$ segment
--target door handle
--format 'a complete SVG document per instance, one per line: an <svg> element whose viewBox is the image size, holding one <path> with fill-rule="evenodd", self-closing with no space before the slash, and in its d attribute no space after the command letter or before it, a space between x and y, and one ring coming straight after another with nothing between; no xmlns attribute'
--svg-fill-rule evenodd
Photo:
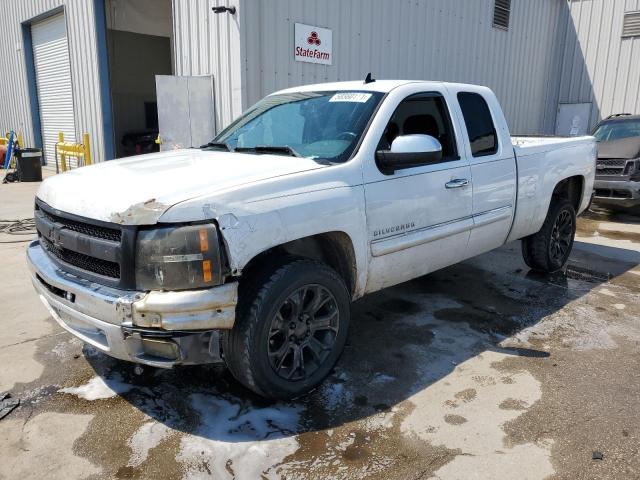
<svg viewBox="0 0 640 480"><path fill-rule="evenodd" d="M453 179L445 184L445 187L448 189L464 187L469 185L469 180L467 179Z"/></svg>

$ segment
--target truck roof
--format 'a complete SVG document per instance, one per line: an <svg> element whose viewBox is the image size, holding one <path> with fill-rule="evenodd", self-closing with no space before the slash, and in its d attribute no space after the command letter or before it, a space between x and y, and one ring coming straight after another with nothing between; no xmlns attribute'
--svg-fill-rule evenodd
<svg viewBox="0 0 640 480"><path fill-rule="evenodd" d="M432 87L433 88L442 87L443 85L464 86L478 88L478 85L464 84L437 81L415 80L378 80L368 83L361 80L357 81L346 81L306 85L284 89L271 94L278 94L311 91L329 91L350 90L367 91L387 93L400 86L412 83L424 83L426 88Z"/></svg>
<svg viewBox="0 0 640 480"><path fill-rule="evenodd" d="M606 118L600 121L598 125L606 123L623 123L626 121L635 121L640 120L640 114L620 114L618 115L613 115Z"/></svg>

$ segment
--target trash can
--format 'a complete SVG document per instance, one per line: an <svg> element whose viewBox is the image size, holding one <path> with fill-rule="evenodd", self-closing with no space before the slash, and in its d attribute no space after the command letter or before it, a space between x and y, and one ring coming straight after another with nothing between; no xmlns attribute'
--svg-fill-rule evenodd
<svg viewBox="0 0 640 480"><path fill-rule="evenodd" d="M42 181L42 150L35 148L26 148L15 151L15 154L19 182L35 182Z"/></svg>

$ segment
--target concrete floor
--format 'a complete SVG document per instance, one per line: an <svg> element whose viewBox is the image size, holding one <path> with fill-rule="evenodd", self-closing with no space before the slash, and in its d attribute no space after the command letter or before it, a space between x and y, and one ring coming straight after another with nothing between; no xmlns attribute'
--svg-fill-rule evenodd
<svg viewBox="0 0 640 480"><path fill-rule="evenodd" d="M545 277L532 274L522 263L518 243L363 299L353 306L352 328L346 351L331 377L317 391L294 403L270 403L255 397L238 386L223 368L203 367L136 373L133 367L113 360L83 345L56 325L31 289L25 264L24 243L0 244L0 273L4 292L0 320L0 391L8 390L23 403L0 422L0 478L244 478L527 479L640 479L640 402L640 299L640 221L631 217L611 217L600 211L580 219L578 237L567 274ZM0 185L0 218L30 217L36 184ZM594 450L603 453L603 460L592 460Z"/></svg>

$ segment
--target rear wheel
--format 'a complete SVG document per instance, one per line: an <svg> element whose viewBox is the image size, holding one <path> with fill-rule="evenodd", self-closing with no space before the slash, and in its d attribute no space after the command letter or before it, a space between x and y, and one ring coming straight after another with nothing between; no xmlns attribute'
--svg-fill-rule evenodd
<svg viewBox="0 0 640 480"><path fill-rule="evenodd" d="M344 347L349 321L350 296L343 280L336 272L323 263L308 259L290 259L277 266L272 266L246 280L255 286L242 290L235 326L224 338L223 348L226 363L235 378L251 390L263 396L273 398L293 398L316 387L329 373L338 359Z"/></svg>
<svg viewBox="0 0 640 480"><path fill-rule="evenodd" d="M554 198L549 209L546 219L540 231L522 240L522 251L525 262L531 269L551 273L560 270L566 264L571 252L574 240L576 228L576 216L574 208L568 200L561 198Z"/></svg>

